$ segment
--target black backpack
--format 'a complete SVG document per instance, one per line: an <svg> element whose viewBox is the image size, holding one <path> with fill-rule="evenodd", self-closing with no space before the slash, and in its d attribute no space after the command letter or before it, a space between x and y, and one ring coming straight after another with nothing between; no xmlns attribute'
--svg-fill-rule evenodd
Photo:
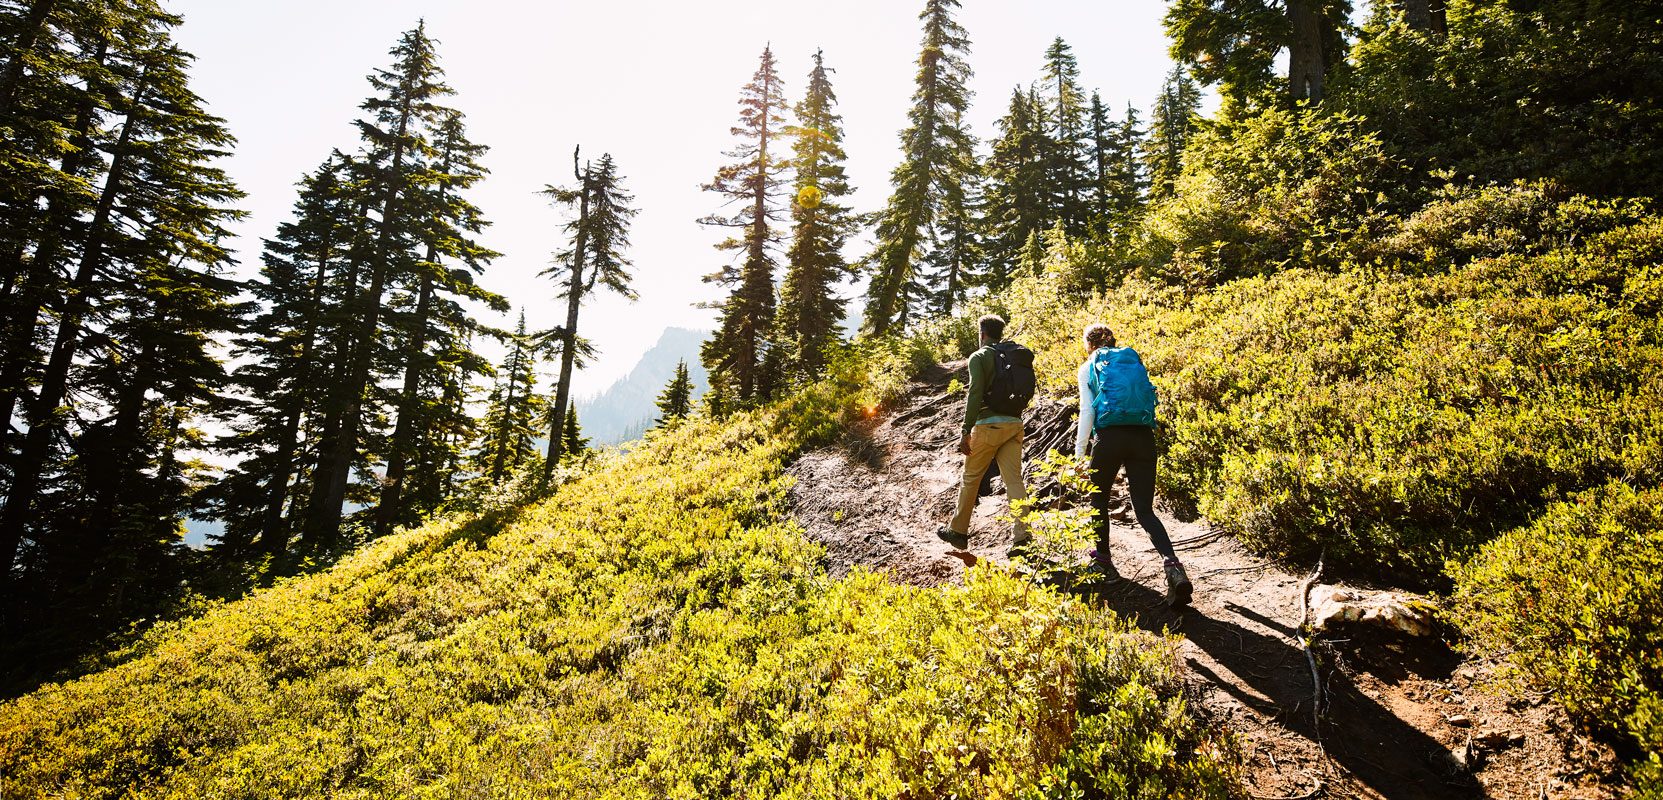
<svg viewBox="0 0 1663 800"><path fill-rule="evenodd" d="M997 414L1020 417L1036 393L1036 375L1033 367L1034 355L1031 350L1019 344L1007 341L988 345L995 359L992 380L983 397L984 408Z"/></svg>

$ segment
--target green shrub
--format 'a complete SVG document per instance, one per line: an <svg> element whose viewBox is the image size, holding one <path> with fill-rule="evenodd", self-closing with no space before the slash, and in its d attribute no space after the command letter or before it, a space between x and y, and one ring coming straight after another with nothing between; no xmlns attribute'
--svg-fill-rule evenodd
<svg viewBox="0 0 1663 800"><path fill-rule="evenodd" d="M1212 286L1240 277L1267 274L1290 268L1338 269L1368 247L1389 226L1403 166L1386 155L1377 137L1368 132L1359 118L1317 112L1271 109L1244 119L1214 124L1184 151L1184 168L1174 196L1153 207L1144 224L1148 260L1155 275L1189 286Z"/></svg>
<svg viewBox="0 0 1663 800"><path fill-rule="evenodd" d="M1439 272L1480 259L1512 255L1536 256L1579 246L1583 241L1613 229L1643 221L1647 204L1634 200L1610 202L1570 195L1562 188L1548 181L1517 181L1509 185L1477 184L1448 184L1434 191L1431 202L1402 220L1381 241L1378 256L1388 258L1393 266L1411 272Z"/></svg>
<svg viewBox="0 0 1663 800"><path fill-rule="evenodd" d="M1041 382L1058 395L1073 395L1076 368L1086 354L1077 339L1085 323L1102 319L1145 357L1161 396L1163 458L1158 485L1168 500L1232 529L1261 553L1313 560L1325 549L1332 567L1430 586L1444 585L1443 563L1464 556L1500 532L1524 523L1550 503L1623 474L1639 481L1663 481L1663 332L1656 315L1663 222L1650 218L1541 255L1498 255L1446 270L1406 274L1354 269L1333 274L1293 269L1191 293L1160 283L1134 280L1084 302L1049 278L1022 278L1007 296L1017 337L1035 349Z"/></svg>
<svg viewBox="0 0 1663 800"><path fill-rule="evenodd" d="M1656 612L1663 607L1663 488L1638 491L1624 483L1613 483L1551 508L1533 523L1499 536L1468 563L1455 568L1454 612L1475 650L1505 655L1534 681L1554 691L1569 711L1594 728L1621 734L1642 753L1636 775L1644 795L1663 795L1660 755L1663 751L1663 621Z"/></svg>

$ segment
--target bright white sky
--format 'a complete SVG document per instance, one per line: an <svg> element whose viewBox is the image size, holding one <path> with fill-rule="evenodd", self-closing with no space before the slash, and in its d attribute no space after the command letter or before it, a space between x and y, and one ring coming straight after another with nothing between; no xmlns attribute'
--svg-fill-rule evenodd
<svg viewBox="0 0 1663 800"><path fill-rule="evenodd" d="M355 150L357 107L370 90L363 77L390 62L388 52L401 33L425 18L456 96L448 102L465 112L472 139L492 148L483 163L493 172L471 195L493 224L484 243L503 254L481 281L525 308L533 327L548 327L565 316L548 280L537 276L560 245L556 228L564 219L535 193L547 183L570 183L573 146L593 156L612 152L641 208L632 233L638 303L607 296L586 306L579 328L602 349L597 363L576 378L579 395L596 393L629 370L667 325L710 329L715 315L692 304L719 298L719 288L699 281L726 258L711 247L722 235L694 221L718 208L721 199L698 188L723 163L737 116L738 91L754 72L764 45L771 43L794 103L801 98L813 51L822 47L840 99L857 210L881 208L913 87L922 0L847 0L831 3L724 0L644 0L512 2L508 0L171 0L166 6L185 17L176 39L198 58L192 84L240 140L226 167L247 196L237 247L249 275L257 266L259 245L290 212L296 181L335 149ZM1122 110L1129 100L1146 113L1170 64L1161 23L1163 0L966 0L958 19L969 30L974 77L971 121L978 136L989 138L1013 88L1038 79L1044 49L1059 34L1073 46L1086 90L1100 89L1106 103Z"/></svg>

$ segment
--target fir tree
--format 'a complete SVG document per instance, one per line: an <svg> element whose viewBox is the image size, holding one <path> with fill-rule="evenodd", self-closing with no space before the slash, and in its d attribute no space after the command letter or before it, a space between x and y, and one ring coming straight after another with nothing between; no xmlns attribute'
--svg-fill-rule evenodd
<svg viewBox="0 0 1663 800"><path fill-rule="evenodd" d="M1167 77L1152 112L1149 135L1143 145L1150 200L1162 199L1173 195L1177 178L1182 172L1184 151L1197 129L1201 97L1199 87L1182 66L1175 66Z"/></svg>
<svg viewBox="0 0 1663 800"><path fill-rule="evenodd" d="M7 316L0 328L0 411L7 423L0 430L8 481L0 523L0 596L9 631L50 623L66 639L97 631L159 604L178 590L180 522L200 477L185 454L200 444L194 421L217 408L225 376L211 344L237 326L244 309L232 301L240 288L226 277L230 254L220 244L240 194L213 163L233 142L222 121L208 114L188 86L189 55L172 43L169 30L180 21L151 3L116 3L101 7L33 3L0 82L1 174L0 295Z"/></svg>
<svg viewBox="0 0 1663 800"><path fill-rule="evenodd" d="M1119 123L1110 123L1107 128L1108 136L1098 141L1099 152L1095 155L1100 167L1098 192L1102 198L1102 211L1115 229L1124 229L1134 222L1141 212L1148 188L1143 161L1144 137L1135 107L1128 104L1125 117Z"/></svg>
<svg viewBox="0 0 1663 800"><path fill-rule="evenodd" d="M930 246L923 259L920 270L928 282L920 295L933 300L933 310L948 316L964 302L971 287L984 283L997 290L1005 287L1002 280L990 274L983 264L986 259L980 230L983 198L980 168L973 160L962 164L958 182L944 187L931 235Z"/></svg>
<svg viewBox="0 0 1663 800"><path fill-rule="evenodd" d="M403 35L393 50L394 66L373 73L368 80L377 92L362 105L372 118L357 123L368 150L361 160L365 176L364 190L375 215L373 225L351 257L341 285L343 294L334 314L345 322L330 376L303 536L310 547L328 552L337 546L353 473L365 465L368 427L380 401L374 389L380 368L398 361L380 332L389 291L410 278L420 257L415 244L423 241L431 226L423 216L418 190L439 182L427 162L435 153L427 136L450 112L436 101L454 92L443 83L434 44L421 25ZM353 498L370 502L375 496L363 492Z"/></svg>
<svg viewBox="0 0 1663 800"><path fill-rule="evenodd" d="M541 482L546 490L563 453L564 442L559 428L571 405L571 381L579 359L589 351L587 343L577 334L581 302L595 292L597 284L633 301L636 295L631 287L630 262L626 256L630 223L637 211L630 206L634 198L623 190L622 178L610 154L603 154L598 163L585 163L580 170L578 150L574 150L573 163L576 188L546 187L544 194L557 203L577 206L577 215L563 227L572 245L557 255L555 265L541 274L553 277L563 287L560 296L567 300L566 324L549 333L560 349L560 370L550 417L548 448Z"/></svg>
<svg viewBox="0 0 1663 800"><path fill-rule="evenodd" d="M581 457L589 452L589 439L582 436L575 407L568 409L561 431L563 457L569 459Z"/></svg>
<svg viewBox="0 0 1663 800"><path fill-rule="evenodd" d="M865 314L865 328L878 335L906 322L915 304L924 300L917 269L934 237L943 198L963 194L962 185L967 168L974 162L974 139L962 123L971 95L966 85L972 73L966 58L969 48L968 34L951 16L959 0L926 0L921 16L924 32L908 126L901 134L902 160L891 175L892 193L877 222L875 250L868 259L873 269Z"/></svg>
<svg viewBox="0 0 1663 800"><path fill-rule="evenodd" d="M776 309L774 275L780 211L778 201L783 173L789 162L781 154L776 139L780 136L786 104L771 49L765 47L757 73L741 91L739 124L730 131L741 143L723 155L736 160L722 168L704 189L721 195L739 208L730 216L715 214L702 218L699 223L733 229L738 232L717 245L718 250L737 252L737 259L705 279L731 289L728 297L715 305L721 311L717 330L700 350L712 386L723 386L735 402L743 405L770 398L778 378L767 369L778 364L778 356L769 357L770 338L774 330Z"/></svg>
<svg viewBox="0 0 1663 800"><path fill-rule="evenodd" d="M1078 82L1078 65L1070 46L1060 36L1047 48L1041 84L1047 121L1039 126L1049 140L1045 169L1050 219L1062 220L1071 233L1083 232L1090 217L1089 202L1090 177L1086 159L1089 132L1086 121L1086 100Z"/></svg>
<svg viewBox="0 0 1663 800"><path fill-rule="evenodd" d="M480 211L460 195L487 173L477 162L487 148L468 141L461 113L448 109L428 136L432 144L431 181L410 194L407 207L427 226L421 237L423 252L401 298L395 298L388 322L394 337L404 340L399 350L403 375L395 406L397 422L388 445L387 464L375 515L375 532L384 536L396 524L412 523L447 499L431 481L422 496L406 496L406 479L413 461L425 461L425 474L430 476L450 460L443 454L452 439L471 442L471 416L455 411L448 395L458 391L465 395L471 379L489 370L489 365L468 346L479 325L461 301L472 301L500 311L508 309L505 299L478 286L473 279L497 255L472 240L486 224ZM455 270L446 266L446 260L462 265Z"/></svg>
<svg viewBox="0 0 1663 800"><path fill-rule="evenodd" d="M656 422L658 426L667 427L672 426L690 415L692 411L693 386L685 360L680 360L671 380L659 396L656 402L660 415Z"/></svg>
<svg viewBox="0 0 1663 800"><path fill-rule="evenodd" d="M547 404L536 391L537 350L526 328L525 314L522 309L516 329L508 338L509 351L498 371L498 380L488 400L480 425L482 436L472 459L473 469L497 485L523 466L535 462L537 457L535 445L540 420L547 411Z"/></svg>
<svg viewBox="0 0 1663 800"><path fill-rule="evenodd" d="M987 164L988 185L983 224L985 228L989 286L997 290L1008 284L1016 269L1021 252L1030 236L1045 228L1050 220L1049 170L1046 158L1048 143L1042 125L1041 108L1032 92L1018 88L1013 91L1008 112L997 123L1000 134L993 144L991 156Z"/></svg>
<svg viewBox="0 0 1663 800"><path fill-rule="evenodd" d="M791 246L787 254L788 270L781 287L776 342L789 375L798 380L811 380L824 371L830 346L838 339L838 327L844 314L844 302L836 293L837 285L855 270L842 256L843 247L857 223L842 200L852 193L843 166L841 117L833 110L836 100L821 53L816 52L806 95L796 108L797 125L784 130L795 139L791 166L795 169L803 201L792 206L794 226Z"/></svg>
<svg viewBox="0 0 1663 800"><path fill-rule="evenodd" d="M264 242L261 276L248 286L262 309L236 343L247 359L234 375L239 394L228 410L233 415L225 421L232 433L216 442L216 449L238 461L202 498L207 515L225 522L221 543L232 555L241 555L252 547L269 554L283 553L293 532L288 512L304 497L309 473L301 459L303 423L319 415L318 385L324 382L321 351L328 346L323 312L330 287L361 228L354 216L358 208L349 159L337 152L301 182L293 220L280 225L274 238Z"/></svg>

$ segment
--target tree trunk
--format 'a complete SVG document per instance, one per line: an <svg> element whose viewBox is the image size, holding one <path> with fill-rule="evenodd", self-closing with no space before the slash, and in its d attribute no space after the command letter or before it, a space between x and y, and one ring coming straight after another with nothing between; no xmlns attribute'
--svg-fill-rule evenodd
<svg viewBox="0 0 1663 800"><path fill-rule="evenodd" d="M551 411L550 435L541 483L545 491L551 486L553 471L563 453L562 426L565 414L570 402L570 388L576 353L577 327L584 284L583 275L587 243L590 196L590 181L587 169L578 176L580 184L580 208L577 231L574 243L570 278L566 326L562 334L563 340L561 369L556 388L555 406ZM574 172L576 172L576 156L574 152Z"/></svg>
<svg viewBox="0 0 1663 800"><path fill-rule="evenodd" d="M1410 29L1428 33L1440 39L1447 33L1447 20L1444 0L1401 0L1406 23Z"/></svg>
<svg viewBox="0 0 1663 800"><path fill-rule="evenodd" d="M1324 21L1317 0L1288 0L1287 11L1292 27L1292 39L1289 46L1289 91L1292 102L1307 101L1314 103L1321 101L1324 89L1325 61L1323 53Z"/></svg>
<svg viewBox="0 0 1663 800"><path fill-rule="evenodd" d="M412 441L415 434L415 416L423 373L426 342L425 337L433 293L432 276L423 275L415 313L415 328L404 353L405 374L401 391L395 431L392 439L385 484L375 514L375 531L377 535L387 535L403 515L402 500ZM430 245L425 260L431 264L437 255Z"/></svg>
<svg viewBox="0 0 1663 800"><path fill-rule="evenodd" d="M327 424L303 537L314 547L329 548L338 542L343 509L362 422L362 404L368 384L383 297L391 268L390 250L403 180L402 173L405 142L413 112L407 96L400 113L384 194L376 246L370 256L373 265L370 286L364 294L358 328L352 338L343 381L338 385L343 399Z"/></svg>

